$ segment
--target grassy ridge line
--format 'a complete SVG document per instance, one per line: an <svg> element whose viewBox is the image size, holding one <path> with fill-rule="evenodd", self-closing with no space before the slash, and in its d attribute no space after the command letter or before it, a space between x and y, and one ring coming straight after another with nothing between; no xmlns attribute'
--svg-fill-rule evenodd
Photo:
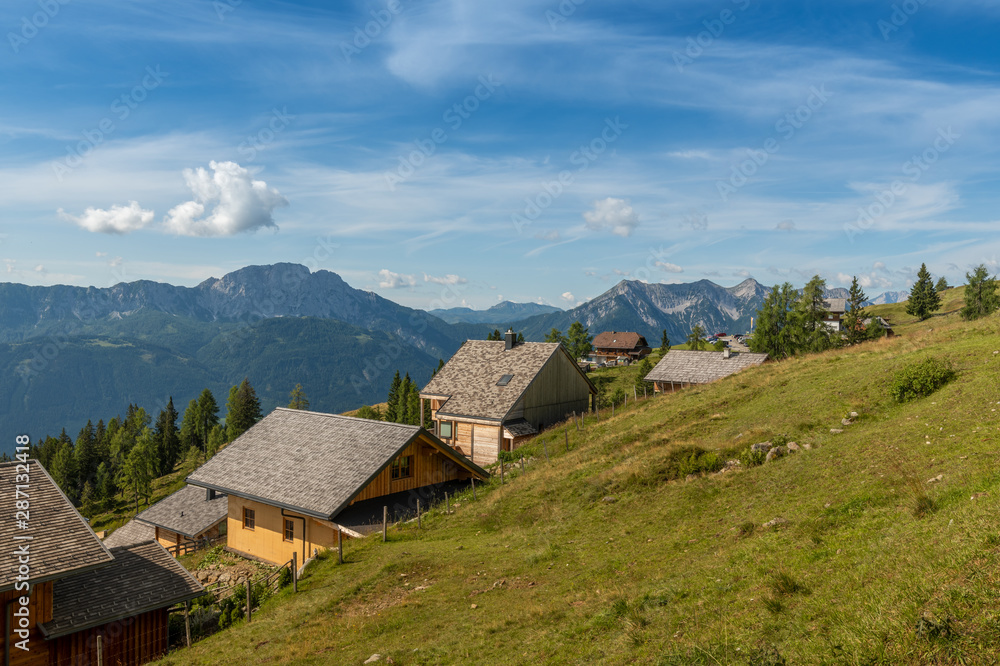
<svg viewBox="0 0 1000 666"><path fill-rule="evenodd" d="M569 429L572 451L563 452L561 428L544 434L552 463L539 462L501 489L495 479L475 504L465 497L451 517L432 512L420 533L411 525L396 530L389 545L372 539L349 544L347 566L323 560L312 568L295 598L285 593L269 603L250 625L241 625L167 658L164 663L360 663L375 651L399 663L761 663L777 652L790 663L995 663L1000 650L996 604L1000 555L995 503L1000 494L998 456L998 318L963 324L950 314L919 323L893 316L900 337L753 369L712 385L650 400L580 432ZM780 433L816 448L748 471L683 482L663 483L658 477L671 450L691 444L715 451L764 439ZM948 358L960 373L958 379L928 398L901 406L890 402L887 387L893 371L930 354ZM920 519L914 516L915 503L926 493L937 509ZM830 433L852 409L862 416L841 435ZM761 525L778 516L789 522L771 530Z"/></svg>

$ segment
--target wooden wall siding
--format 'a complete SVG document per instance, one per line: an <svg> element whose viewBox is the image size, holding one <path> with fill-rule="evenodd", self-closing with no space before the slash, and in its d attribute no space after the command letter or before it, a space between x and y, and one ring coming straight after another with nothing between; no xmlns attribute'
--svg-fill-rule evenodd
<svg viewBox="0 0 1000 666"><path fill-rule="evenodd" d="M499 428L496 426L488 426L476 424L474 430L474 451L473 462L480 465L487 465L496 462L498 458L498 448Z"/></svg>
<svg viewBox="0 0 1000 666"><path fill-rule="evenodd" d="M159 527L155 527L155 539L163 546L169 549L169 548L187 540L187 539L174 532L168 531Z"/></svg>
<svg viewBox="0 0 1000 666"><path fill-rule="evenodd" d="M411 465L411 476L405 479L391 480L391 465L386 468L362 490L352 503L460 478L467 478L463 474L464 470L454 465L445 465L448 458L430 443L421 438L416 440L403 451L399 456L414 456ZM484 426L476 425L475 428L478 446L479 432ZM471 424L463 424L471 434ZM496 433L494 429L494 450L496 446L495 440Z"/></svg>
<svg viewBox="0 0 1000 666"><path fill-rule="evenodd" d="M144 614L52 640L48 666L97 666L97 635L103 636L103 664L110 666L127 666L143 664L156 659L168 651L168 614L166 609L158 609Z"/></svg>
<svg viewBox="0 0 1000 666"><path fill-rule="evenodd" d="M455 432L455 437L451 445L461 453L466 456L471 456L473 452L472 450L473 438L473 427L481 427L470 423L456 421L454 430Z"/></svg>
<svg viewBox="0 0 1000 666"><path fill-rule="evenodd" d="M526 391L523 398L524 402L523 418L536 427L545 427L562 420L573 411L580 413L588 411L590 400L589 387L573 363L564 354L558 353L552 356Z"/></svg>
<svg viewBox="0 0 1000 666"><path fill-rule="evenodd" d="M52 587L53 583L49 581L35 585L30 596L29 610L30 632L28 653L12 645L22 639L13 630L18 627L17 618L12 616L10 653L12 666L47 666L49 662L49 645L44 639L37 625L52 620ZM0 594L0 613L5 613L7 603L21 596L25 593L12 590ZM19 606L16 601L11 608L11 612L15 611ZM0 631L0 643L3 639L3 633ZM0 660L4 656L0 652Z"/></svg>
<svg viewBox="0 0 1000 666"><path fill-rule="evenodd" d="M289 511L283 516L280 508L254 501L230 495L228 500L227 535L227 546L233 549L275 564L282 564L291 559L293 552L298 553L299 562L311 556L313 547L326 547L330 540L329 535L322 534L322 526L316 526L312 520ZM243 507L255 510L255 530L248 530L243 527ZM294 541L289 542L284 540L284 522L285 518L292 519L295 525ZM303 536L303 517L307 527ZM333 539L337 538L334 532Z"/></svg>

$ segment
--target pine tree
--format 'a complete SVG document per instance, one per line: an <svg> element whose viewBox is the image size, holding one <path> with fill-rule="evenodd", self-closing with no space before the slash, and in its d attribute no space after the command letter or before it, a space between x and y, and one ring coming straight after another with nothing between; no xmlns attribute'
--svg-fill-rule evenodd
<svg viewBox="0 0 1000 666"><path fill-rule="evenodd" d="M50 474L56 483L71 501L75 502L79 497L79 488L78 484L79 476L77 464L72 442L67 439L66 441L62 441L49 469Z"/></svg>
<svg viewBox="0 0 1000 666"><path fill-rule="evenodd" d="M692 329L686 340L689 349L697 351L703 350L707 345L706 341L704 340L705 330L700 324L696 324Z"/></svg>
<svg viewBox="0 0 1000 666"><path fill-rule="evenodd" d="M177 426L178 413L170 396L166 407L160 413L157 423L157 435L161 452L161 460L162 464L161 475L171 472L179 459L181 452L180 438Z"/></svg>
<svg viewBox="0 0 1000 666"><path fill-rule="evenodd" d="M571 356L575 359L584 358L591 352L593 337L588 334L588 329L584 327L580 321L575 321L568 329L565 343Z"/></svg>
<svg viewBox="0 0 1000 666"><path fill-rule="evenodd" d="M387 399L387 404L384 419L389 422L399 422L399 415L401 400L401 395L400 390L402 383L400 376L399 371L397 370L391 384Z"/></svg>
<svg viewBox="0 0 1000 666"><path fill-rule="evenodd" d="M408 373L406 373L404 378L401 383L399 390L397 408L394 422L401 423L410 423L410 395L414 387Z"/></svg>
<svg viewBox="0 0 1000 666"><path fill-rule="evenodd" d="M559 343L566 344L566 337L557 328L553 327L548 334L545 335L544 341L548 343Z"/></svg>
<svg viewBox="0 0 1000 666"><path fill-rule="evenodd" d="M488 335L487 340L490 341L502 341L503 337L501 333L498 329L494 329L494 331Z"/></svg>
<svg viewBox="0 0 1000 666"><path fill-rule="evenodd" d="M407 399L408 406L407 411L408 417L406 423L413 425L420 425L421 421L420 416L421 401L419 397L419 390L415 384L413 384Z"/></svg>
<svg viewBox="0 0 1000 666"><path fill-rule="evenodd" d="M827 310L824 296L826 289L826 283L819 275L815 275L805 286L800 297L795 306L793 320L796 337L795 344L797 350L821 351L831 346L830 329L824 322Z"/></svg>
<svg viewBox="0 0 1000 666"><path fill-rule="evenodd" d="M663 329L662 334L660 350L661 355L665 355L669 351L670 345L670 341L667 335L666 329Z"/></svg>
<svg viewBox="0 0 1000 666"><path fill-rule="evenodd" d="M192 399L189 403L185 411L182 421L179 437L182 450L185 456L191 448L201 448L201 443L198 424L199 419L197 399Z"/></svg>
<svg viewBox="0 0 1000 666"><path fill-rule="evenodd" d="M226 435L227 429L217 423L210 431L206 447L206 459L213 457L222 447L226 442Z"/></svg>
<svg viewBox="0 0 1000 666"><path fill-rule="evenodd" d="M965 304L961 311L962 318L966 320L972 320L984 317L993 313L1000 305L997 293L997 281L996 276L989 276L988 270L984 264L979 264L971 274L966 274L967 283L964 294Z"/></svg>
<svg viewBox="0 0 1000 666"><path fill-rule="evenodd" d="M121 471L121 476L119 487L125 490L130 490L134 493L136 513L139 513L139 497L143 497L148 501L151 494L152 481L155 477L155 470L153 466L154 451L155 445L153 433L147 426L140 434L126 459Z"/></svg>
<svg viewBox="0 0 1000 666"><path fill-rule="evenodd" d="M517 335L516 339L515 344L519 345L525 343L525 339L523 333L524 332L518 332Z"/></svg>
<svg viewBox="0 0 1000 666"><path fill-rule="evenodd" d="M791 284L787 282L780 286L775 285L769 293L757 314L757 320L749 346L754 353L766 353L773 359L778 360L795 354L795 327L792 321L792 309L795 303L795 292Z"/></svg>
<svg viewBox="0 0 1000 666"><path fill-rule="evenodd" d="M287 406L292 409L308 410L310 404L302 387L301 383L297 383L290 395L290 402Z"/></svg>
<svg viewBox="0 0 1000 666"><path fill-rule="evenodd" d="M444 366L445 364L443 360L444 359L439 359L439 363L437 367L432 371L432 377L436 375Z"/></svg>
<svg viewBox="0 0 1000 666"><path fill-rule="evenodd" d="M940 277L935 286L935 291L940 293L950 288L950 287L945 276Z"/></svg>
<svg viewBox="0 0 1000 666"><path fill-rule="evenodd" d="M93 424L89 419L87 424L82 428L75 443L74 450L79 477L79 482L81 486L87 482L91 482L95 479L97 467L100 462L97 453L96 434Z"/></svg>
<svg viewBox="0 0 1000 666"><path fill-rule="evenodd" d="M862 304L868 299L860 285L856 276L854 275L847 301L847 311L844 316L843 324L848 344L852 345L862 341L867 338L864 321L868 316Z"/></svg>
<svg viewBox="0 0 1000 666"><path fill-rule="evenodd" d="M906 305L906 313L915 316L921 321L930 317L932 313L940 309L941 305L940 297L934 287L931 275L923 263L917 275L917 280L911 289L910 295Z"/></svg>
<svg viewBox="0 0 1000 666"><path fill-rule="evenodd" d="M218 405L211 391L206 387L199 396L197 406L197 432L203 451L207 451L207 441L212 428L219 423L218 412Z"/></svg>
<svg viewBox="0 0 1000 666"><path fill-rule="evenodd" d="M95 489L96 498L101 502L113 498L117 491L115 483L115 475L109 462L105 461L98 466Z"/></svg>

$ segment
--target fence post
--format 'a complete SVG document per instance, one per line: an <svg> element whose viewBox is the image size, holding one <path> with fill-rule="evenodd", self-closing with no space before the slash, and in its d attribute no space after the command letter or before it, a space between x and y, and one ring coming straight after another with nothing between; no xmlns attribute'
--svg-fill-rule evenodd
<svg viewBox="0 0 1000 666"><path fill-rule="evenodd" d="M446 514L450 514L450 502L449 497L447 492L445 492L446 508Z"/></svg>
<svg viewBox="0 0 1000 666"><path fill-rule="evenodd" d="M186 647L191 647L191 636L190 613L190 600L185 603L184 619L185 623L186 643Z"/></svg>
<svg viewBox="0 0 1000 666"><path fill-rule="evenodd" d="M615 415L615 404L613 400L612 401L611 407L612 415L612 419Z"/></svg>
<svg viewBox="0 0 1000 666"><path fill-rule="evenodd" d="M417 515L418 525L418 529L422 528L421 519L421 506L420 499L417 499L416 503Z"/></svg>
<svg viewBox="0 0 1000 666"><path fill-rule="evenodd" d="M505 484L504 483L504 472L505 464L503 460L501 460L501 477L500 475L501 481L501 485Z"/></svg>
<svg viewBox="0 0 1000 666"><path fill-rule="evenodd" d="M524 459L523 454L519 457L521 471L523 474L524 470Z"/></svg>
<svg viewBox="0 0 1000 666"><path fill-rule="evenodd" d="M250 623L252 618L251 589L252 583L252 579L248 577L246 584L246 591L247 613L247 622Z"/></svg>
<svg viewBox="0 0 1000 666"><path fill-rule="evenodd" d="M383 506L383 521L382 530L383 542L387 542L387 525L388 513L387 506Z"/></svg>
<svg viewBox="0 0 1000 666"><path fill-rule="evenodd" d="M297 593L297 552L293 552L292 556L291 565L292 583L293 589L293 593Z"/></svg>
<svg viewBox="0 0 1000 666"><path fill-rule="evenodd" d="M565 444L566 452L570 451L569 450L568 435L568 430L566 430L565 432L564 430L565 440Z"/></svg>
<svg viewBox="0 0 1000 666"><path fill-rule="evenodd" d="M634 384L633 388L634 396L634 401L637 401L637 388Z"/></svg>
<svg viewBox="0 0 1000 666"><path fill-rule="evenodd" d="M472 485L473 499L476 500L476 495L475 478L473 477L471 481Z"/></svg>
<svg viewBox="0 0 1000 666"><path fill-rule="evenodd" d="M103 666L103 637L100 633L97 636L97 666ZM190 646L190 638L188 638L188 646Z"/></svg>

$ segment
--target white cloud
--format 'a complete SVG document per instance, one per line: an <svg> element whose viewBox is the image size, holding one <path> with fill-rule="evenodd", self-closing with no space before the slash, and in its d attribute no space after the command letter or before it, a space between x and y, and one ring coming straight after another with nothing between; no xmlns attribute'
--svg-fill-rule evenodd
<svg viewBox="0 0 1000 666"><path fill-rule="evenodd" d="M570 303L574 303L575 302L575 298L573 294L568 291L561 294L561 298L566 301Z"/></svg>
<svg viewBox="0 0 1000 666"><path fill-rule="evenodd" d="M658 266L663 270L667 272L674 273L683 273L683 268L673 263L657 261L656 264Z"/></svg>
<svg viewBox="0 0 1000 666"><path fill-rule="evenodd" d="M736 271L734 274L735 277L750 278L751 277L751 273L749 271L745 270L739 270L741 271Z"/></svg>
<svg viewBox="0 0 1000 666"><path fill-rule="evenodd" d="M552 242L556 242L560 240L560 235L558 231L554 230L549 230L551 231L537 233L533 236L537 239L544 240Z"/></svg>
<svg viewBox="0 0 1000 666"><path fill-rule="evenodd" d="M136 201L131 201L128 206L115 205L106 210L89 207L84 211L83 215L78 217L66 213L62 208L58 209L59 216L76 224L85 230L97 233L126 234L145 227L153 220L154 211L142 209Z"/></svg>
<svg viewBox="0 0 1000 666"><path fill-rule="evenodd" d="M794 231L796 228L795 223L791 220L783 220L777 224L775 228L778 230L789 231Z"/></svg>
<svg viewBox="0 0 1000 666"><path fill-rule="evenodd" d="M164 220L166 230L179 235L208 237L213 236L229 236L244 232L252 232L265 227L277 228L272 215L276 208L288 205L287 199L263 181L254 179L247 169L234 162L220 162L210 161L211 172L201 167L194 169L185 169L183 173L187 185L194 195L194 199L176 206L170 210Z"/></svg>
<svg viewBox="0 0 1000 666"><path fill-rule="evenodd" d="M379 280L379 287L383 288L394 289L408 287L412 287L416 285L416 277L412 275L401 274L390 271L386 269L381 269L378 274Z"/></svg>
<svg viewBox="0 0 1000 666"><path fill-rule="evenodd" d="M42 273L46 272L44 265L40 264L39 264L35 266L34 271L38 273Z"/></svg>
<svg viewBox="0 0 1000 666"><path fill-rule="evenodd" d="M882 271L886 270L886 265L885 263L880 261L876 261L873 265L873 269L876 270L882 270Z"/></svg>
<svg viewBox="0 0 1000 666"><path fill-rule="evenodd" d="M707 151L699 150L688 150L686 151L677 151L669 152L667 156L683 159L711 159L711 155Z"/></svg>
<svg viewBox="0 0 1000 666"><path fill-rule="evenodd" d="M95 253L95 256L99 258L107 256L108 253L106 252L101 252L99 251Z"/></svg>
<svg viewBox="0 0 1000 666"><path fill-rule="evenodd" d="M449 274L442 277L436 277L424 273L424 282L429 282L442 285L448 285L465 284L469 281L467 279L454 274Z"/></svg>
<svg viewBox="0 0 1000 666"><path fill-rule="evenodd" d="M639 223L639 217L628 201L624 199L608 197L594 202L594 210L584 212L583 216L589 229L595 230L610 229L612 233L624 237L630 236Z"/></svg>

